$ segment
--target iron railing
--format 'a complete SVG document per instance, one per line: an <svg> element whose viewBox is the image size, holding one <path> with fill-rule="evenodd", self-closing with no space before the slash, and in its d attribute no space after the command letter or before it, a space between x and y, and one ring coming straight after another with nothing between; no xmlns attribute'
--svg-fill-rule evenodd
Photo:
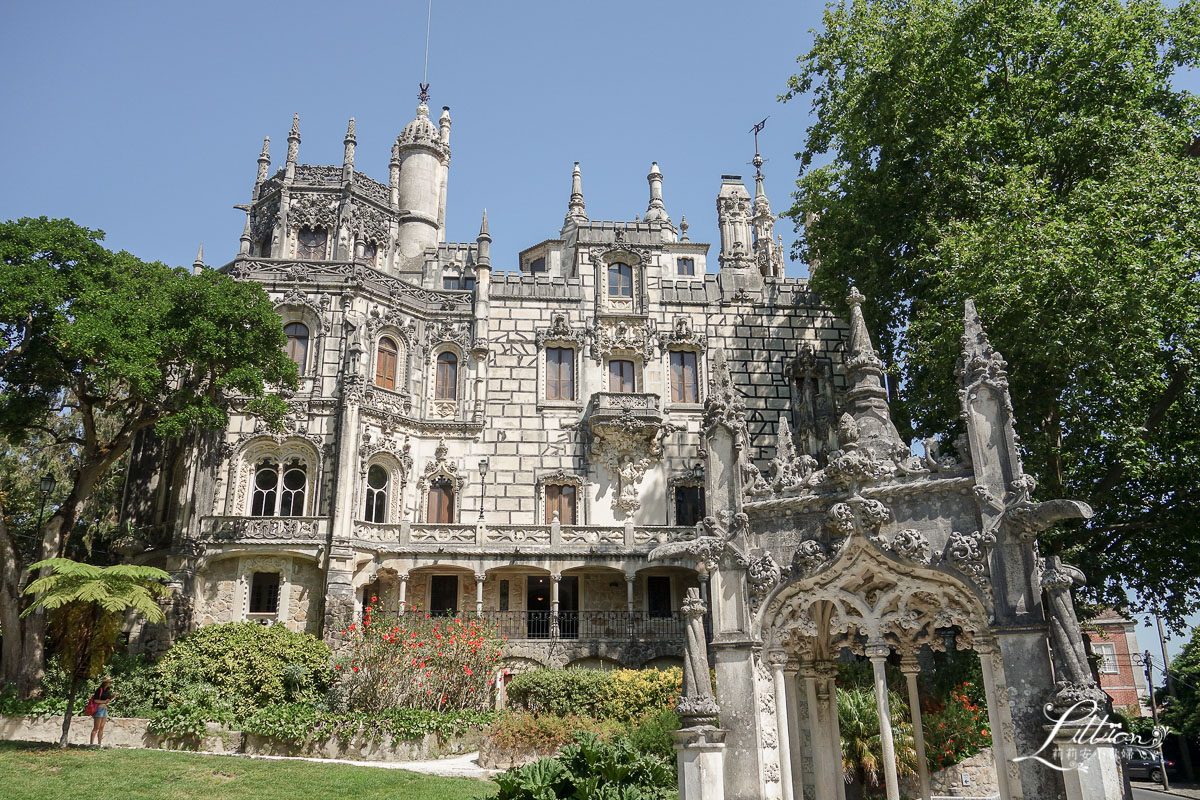
<svg viewBox="0 0 1200 800"><path fill-rule="evenodd" d="M685 634L685 624L679 612L617 611L560 611L556 614L550 611L511 610L507 611L484 611L481 618L496 627L500 635L512 640L560 639L565 640L647 640L682 639Z"/></svg>

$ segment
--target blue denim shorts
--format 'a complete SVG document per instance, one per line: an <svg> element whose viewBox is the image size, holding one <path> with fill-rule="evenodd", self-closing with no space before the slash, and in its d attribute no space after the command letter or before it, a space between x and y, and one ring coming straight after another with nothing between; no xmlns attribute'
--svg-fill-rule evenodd
<svg viewBox="0 0 1200 800"><path fill-rule="evenodd" d="M108 718L108 712L106 708L99 708L94 712L93 717L95 719L103 719Z"/></svg>

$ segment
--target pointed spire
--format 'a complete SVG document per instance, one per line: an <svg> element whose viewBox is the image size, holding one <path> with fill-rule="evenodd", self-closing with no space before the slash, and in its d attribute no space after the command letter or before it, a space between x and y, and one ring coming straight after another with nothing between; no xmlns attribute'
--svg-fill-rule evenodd
<svg viewBox="0 0 1200 800"><path fill-rule="evenodd" d="M575 161L572 174L572 184L568 211L564 221L564 226L569 223L586 224L589 220L586 212L581 182L580 163Z"/></svg>
<svg viewBox="0 0 1200 800"><path fill-rule="evenodd" d="M355 117L350 117L348 121L348 129L345 138L348 140L356 141L355 121Z"/></svg>
<svg viewBox="0 0 1200 800"><path fill-rule="evenodd" d="M980 381L989 382L1007 392L1007 363L1000 353L993 348L979 316L973 299L967 298L964 307L964 332L962 336L962 350L956 371L963 389Z"/></svg>
<svg viewBox="0 0 1200 800"><path fill-rule="evenodd" d="M193 273L197 274L205 268L204 260L204 247L203 243L200 243L196 257L193 263Z"/></svg>
<svg viewBox="0 0 1200 800"><path fill-rule="evenodd" d="M479 233L479 237L482 238L486 237L490 241L490 236L488 224L487 210L485 208L482 215L481 226Z"/></svg>
<svg viewBox="0 0 1200 800"><path fill-rule="evenodd" d="M861 307L865 297L852 285L847 300L850 311L850 328L846 362L846 373L848 388L846 394L847 410L857 425L859 446L867 449L878 459L887 459L906 449L890 417L887 390L883 383L883 363L874 348L865 321Z"/></svg>
<svg viewBox="0 0 1200 800"><path fill-rule="evenodd" d="M662 196L662 186L663 176L657 162L653 162L647 177L650 190L650 199L645 218L646 222L664 222L670 225L670 219L666 211Z"/></svg>
<svg viewBox="0 0 1200 800"><path fill-rule="evenodd" d="M269 173L270 161L270 154L269 150L270 138L265 136L263 143L262 149L257 159L258 165L256 184L260 184L265 181Z"/></svg>
<svg viewBox="0 0 1200 800"><path fill-rule="evenodd" d="M246 217L243 231L240 237L239 255L249 255L252 241L251 227L250 222L250 208L247 206L242 206L246 212Z"/></svg>
<svg viewBox="0 0 1200 800"><path fill-rule="evenodd" d="M352 116L349 120L347 131L344 140L344 155L342 175L342 181L352 181L356 145L355 124L355 120Z"/></svg>
<svg viewBox="0 0 1200 800"><path fill-rule="evenodd" d="M450 136L450 131L452 123L449 106L443 106L441 115L440 115L438 124L441 143L447 147L449 146Z"/></svg>
<svg viewBox="0 0 1200 800"><path fill-rule="evenodd" d="M476 260L477 266L490 268L490 244L492 240L489 231L487 213L486 209L484 209L479 233L477 237L477 255Z"/></svg>
<svg viewBox="0 0 1200 800"><path fill-rule="evenodd" d="M292 125L288 137L288 146L285 167L285 177L289 181L293 178L298 157L298 150L301 140L299 130L299 114L294 114Z"/></svg>

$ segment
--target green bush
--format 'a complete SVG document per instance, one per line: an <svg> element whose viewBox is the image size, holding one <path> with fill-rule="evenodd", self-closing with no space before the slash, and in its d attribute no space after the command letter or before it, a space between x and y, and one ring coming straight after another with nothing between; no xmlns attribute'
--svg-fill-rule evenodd
<svg viewBox="0 0 1200 800"><path fill-rule="evenodd" d="M647 712L640 717L634 719L627 729L626 734L634 748L643 753L655 754L674 763L676 756L674 745L675 741L671 734L680 728L680 719L673 710L665 709L663 710Z"/></svg>
<svg viewBox="0 0 1200 800"><path fill-rule="evenodd" d="M588 733L610 738L621 733L622 727L616 722L598 720L589 716L545 714L536 714L526 711L510 711L498 714L489 731L489 738L502 750L513 753L531 752L546 754L555 752L574 741L579 733Z"/></svg>
<svg viewBox="0 0 1200 800"><path fill-rule="evenodd" d="M388 735L395 741L417 740L432 732L442 740L463 734L470 728L482 728L491 722L495 715L488 712L468 711L440 712L417 709L395 709L380 713L337 713L321 710L307 704L292 703L274 705L255 711L244 723L243 730L247 733L268 737L285 743L299 744L330 739L345 741L359 734L375 742Z"/></svg>
<svg viewBox="0 0 1200 800"><path fill-rule="evenodd" d="M283 625L264 626L254 622L236 622L202 627L178 640L158 663L159 681L157 704L166 710L186 700L192 686L209 686L218 698L210 704L216 709L228 704L234 718L239 721L250 716L256 709L283 702L317 702L329 687L331 652L327 645L309 634L292 632Z"/></svg>
<svg viewBox="0 0 1200 800"><path fill-rule="evenodd" d="M587 798L591 800L663 800L674 795L676 788L676 770L672 761L653 754L640 753L625 736L609 741L590 734L579 734L574 744L568 745L557 758L547 758L527 766L510 770L493 778L499 790L494 800L551 800L555 798Z"/></svg>
<svg viewBox="0 0 1200 800"><path fill-rule="evenodd" d="M673 707L678 699L682 685L682 670L677 667L665 670L611 670L573 669L563 670L539 669L515 676L507 686L508 700L514 708L527 710L536 714L550 714L559 716L584 715L601 719L628 720Z"/></svg>

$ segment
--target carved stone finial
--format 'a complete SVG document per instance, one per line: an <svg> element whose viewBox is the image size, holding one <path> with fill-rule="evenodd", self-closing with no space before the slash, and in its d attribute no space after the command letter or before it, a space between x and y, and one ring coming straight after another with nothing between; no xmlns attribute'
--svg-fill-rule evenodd
<svg viewBox="0 0 1200 800"><path fill-rule="evenodd" d="M682 215L680 225L680 241L685 242L690 241L688 234L689 225L686 219L686 215Z"/></svg>
<svg viewBox="0 0 1200 800"><path fill-rule="evenodd" d="M693 587L688 589L680 609L686 620L686 642L682 692L676 708L685 729L714 724L719 710L711 688L711 680L707 654L707 643L704 633L703 617L708 609L700 597L698 588Z"/></svg>
<svg viewBox="0 0 1200 800"><path fill-rule="evenodd" d="M270 160L270 137L264 137L263 144L259 157L261 159Z"/></svg>
<svg viewBox="0 0 1200 800"><path fill-rule="evenodd" d="M289 138L295 138L299 139L300 135L299 128L299 114L295 113L293 119L292 125L289 134Z"/></svg>
<svg viewBox="0 0 1200 800"><path fill-rule="evenodd" d="M347 132L345 138L351 141L356 141L355 130L355 118L350 116L348 123L348 127Z"/></svg>
<svg viewBox="0 0 1200 800"><path fill-rule="evenodd" d="M202 242L199 246L197 254L193 264L193 270L196 271L204 269L204 246Z"/></svg>

